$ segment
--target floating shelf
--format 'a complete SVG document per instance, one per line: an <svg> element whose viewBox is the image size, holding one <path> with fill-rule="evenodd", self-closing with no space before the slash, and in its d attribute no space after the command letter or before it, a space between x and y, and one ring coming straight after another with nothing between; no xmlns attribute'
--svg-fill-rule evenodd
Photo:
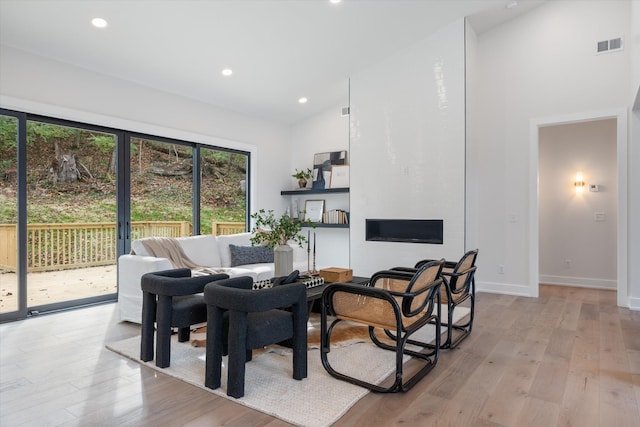
<svg viewBox="0 0 640 427"><path fill-rule="evenodd" d="M349 228L349 224L334 224L316 223L314 228ZM303 228L312 228L311 224L305 223L307 224L303 224Z"/></svg>
<svg viewBox="0 0 640 427"><path fill-rule="evenodd" d="M307 189L285 190L281 191L281 195L293 195L314 194L340 193L349 193L350 188L341 188L319 189L315 189L309 188L311 189Z"/></svg>

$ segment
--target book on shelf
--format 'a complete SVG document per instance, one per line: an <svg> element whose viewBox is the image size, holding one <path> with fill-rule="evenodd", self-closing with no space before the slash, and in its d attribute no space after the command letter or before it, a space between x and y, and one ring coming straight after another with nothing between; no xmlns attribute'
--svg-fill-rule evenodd
<svg viewBox="0 0 640 427"><path fill-rule="evenodd" d="M322 219L322 223L329 224L349 224L349 212L343 210L337 209L333 209L335 210L330 210L323 213Z"/></svg>

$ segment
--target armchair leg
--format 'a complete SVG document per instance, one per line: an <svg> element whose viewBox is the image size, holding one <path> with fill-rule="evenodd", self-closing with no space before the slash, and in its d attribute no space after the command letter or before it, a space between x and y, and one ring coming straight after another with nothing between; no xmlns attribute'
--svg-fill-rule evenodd
<svg viewBox="0 0 640 427"><path fill-rule="evenodd" d="M156 308L156 295L148 292L143 292L143 306L142 313L141 336L141 352L140 356L141 360L146 362L152 360L153 360L154 344L154 328Z"/></svg>
<svg viewBox="0 0 640 427"><path fill-rule="evenodd" d="M178 328L178 341L181 342L188 342L190 338L190 327L184 327L182 328Z"/></svg>
<svg viewBox="0 0 640 427"><path fill-rule="evenodd" d="M229 342L227 394L235 398L240 398L244 396L244 387L246 356L247 313L230 311L229 316Z"/></svg>
<svg viewBox="0 0 640 427"><path fill-rule="evenodd" d="M298 305L294 305L293 310L294 315L293 319L294 325L293 348L293 379L300 380L307 377L307 330L306 328L308 315L306 311L306 306Z"/></svg>
<svg viewBox="0 0 640 427"><path fill-rule="evenodd" d="M156 366L163 368L170 366L171 333L172 301L172 297L161 295L158 298L157 321L156 342Z"/></svg>
<svg viewBox="0 0 640 427"><path fill-rule="evenodd" d="M206 351L205 374L205 386L212 389L220 388L221 382L221 371L223 347L223 310L213 306L209 306L207 312L207 340Z"/></svg>

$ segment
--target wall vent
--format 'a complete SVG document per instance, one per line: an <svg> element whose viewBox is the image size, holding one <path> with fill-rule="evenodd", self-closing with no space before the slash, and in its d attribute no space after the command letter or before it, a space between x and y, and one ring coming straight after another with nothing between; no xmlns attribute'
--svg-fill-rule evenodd
<svg viewBox="0 0 640 427"><path fill-rule="evenodd" d="M597 42L596 53L597 54L610 53L623 50L623 41L622 37L618 37L612 39L600 41Z"/></svg>

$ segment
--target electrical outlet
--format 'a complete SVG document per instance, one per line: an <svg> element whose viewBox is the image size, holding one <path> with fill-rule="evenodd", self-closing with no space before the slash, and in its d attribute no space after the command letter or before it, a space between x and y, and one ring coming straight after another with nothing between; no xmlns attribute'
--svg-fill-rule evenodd
<svg viewBox="0 0 640 427"><path fill-rule="evenodd" d="M504 266L505 265L502 264L498 265L498 269L497 270L498 274L504 274Z"/></svg>

